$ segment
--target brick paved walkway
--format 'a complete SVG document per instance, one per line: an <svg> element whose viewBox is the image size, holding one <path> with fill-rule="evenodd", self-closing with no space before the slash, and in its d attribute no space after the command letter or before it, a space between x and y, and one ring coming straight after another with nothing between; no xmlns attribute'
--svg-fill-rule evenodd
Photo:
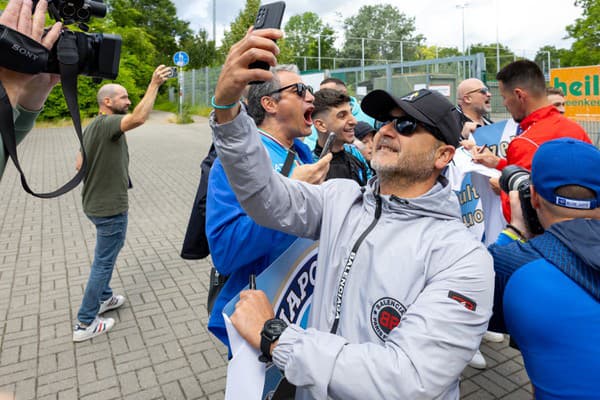
<svg viewBox="0 0 600 400"><path fill-rule="evenodd" d="M207 331L205 305L209 261L185 261L178 256L199 176L199 163L208 150L210 134L206 119L183 127L168 123L166 113L155 113L147 124L128 134L131 172L134 188L130 193L129 225L126 243L118 259L112 282L113 289L128 298L123 308L106 314L117 321L111 332L87 342L73 344L71 333L89 271L95 240L93 227L81 210L80 187L58 199L41 200L25 194L15 169L10 162L0 184L0 393L15 393L17 400L80 399L223 399L226 365L226 351ZM73 128L35 129L18 149L31 186L36 190L52 190L70 177L78 147ZM532 395L519 353L508 347L506 342L498 344L484 344L482 348L490 366L485 372L467 368L463 374L462 399L530 399Z"/></svg>

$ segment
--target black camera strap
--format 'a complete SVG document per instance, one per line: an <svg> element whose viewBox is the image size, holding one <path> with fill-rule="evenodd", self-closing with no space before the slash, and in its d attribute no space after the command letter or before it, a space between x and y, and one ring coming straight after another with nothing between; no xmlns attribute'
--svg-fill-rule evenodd
<svg viewBox="0 0 600 400"><path fill-rule="evenodd" d="M20 72L31 74L36 74L44 71L49 59L49 50L40 43L29 37L0 23L0 54L2 54L0 61L0 65L9 69Z"/></svg>
<svg viewBox="0 0 600 400"><path fill-rule="evenodd" d="M83 161L82 166L74 177L57 190L46 193L37 193L32 191L27 182L25 176L18 160L16 138L13 117L13 110L5 90L0 82L0 133L6 150L20 174L22 186L26 192L36 197L43 198L53 198L68 192L77 186L83 179L87 163L82 140L83 136L81 126L80 114L77 95L78 63L78 55L75 36L70 31L64 31L59 39L57 51L61 78L62 90L68 106L80 145Z"/></svg>

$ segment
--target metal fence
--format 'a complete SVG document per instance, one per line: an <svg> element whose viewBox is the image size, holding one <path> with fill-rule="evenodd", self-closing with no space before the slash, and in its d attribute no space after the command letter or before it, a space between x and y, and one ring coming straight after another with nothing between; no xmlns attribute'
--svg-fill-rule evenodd
<svg viewBox="0 0 600 400"><path fill-rule="evenodd" d="M510 117L502 103L497 82L487 79L485 59L482 53L473 55L397 63L373 64L371 60L365 60L360 66L319 71L306 71L302 73L315 72L322 72L324 76L331 76L339 78L346 82L351 93L356 96L359 88L368 91L375 89L384 89L399 95L406 93L417 87L432 87L446 92L452 102L456 102L456 87L464 78L475 77L485 82L492 92L492 120L499 121ZM208 106L222 68L207 68L185 71L181 80L183 89L182 94L184 103L194 105ZM588 133L597 147L600 147L600 121L577 121ZM179 101L177 95L173 89L170 93L170 100L174 102ZM359 99L363 96L357 95Z"/></svg>

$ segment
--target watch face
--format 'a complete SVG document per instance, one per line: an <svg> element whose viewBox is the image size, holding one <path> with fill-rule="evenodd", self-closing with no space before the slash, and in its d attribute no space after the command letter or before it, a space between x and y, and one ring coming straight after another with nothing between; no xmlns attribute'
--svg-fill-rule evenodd
<svg viewBox="0 0 600 400"><path fill-rule="evenodd" d="M264 328L264 332L268 337L275 338L279 338L279 337L287 326L287 325L283 320L279 319L273 319L266 322Z"/></svg>

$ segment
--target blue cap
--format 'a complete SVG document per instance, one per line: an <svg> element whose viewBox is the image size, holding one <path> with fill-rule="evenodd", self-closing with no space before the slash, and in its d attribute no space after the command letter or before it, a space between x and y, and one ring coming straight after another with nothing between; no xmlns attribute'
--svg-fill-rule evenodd
<svg viewBox="0 0 600 400"><path fill-rule="evenodd" d="M571 138L562 138L547 142L541 145L534 155L532 166L532 182L537 193L550 203L563 207L575 209L594 209L600 206L600 158L600 150L590 144ZM558 188L567 185L576 185L584 187L594 192L594 197L587 199L576 199L560 196L555 193Z"/></svg>

